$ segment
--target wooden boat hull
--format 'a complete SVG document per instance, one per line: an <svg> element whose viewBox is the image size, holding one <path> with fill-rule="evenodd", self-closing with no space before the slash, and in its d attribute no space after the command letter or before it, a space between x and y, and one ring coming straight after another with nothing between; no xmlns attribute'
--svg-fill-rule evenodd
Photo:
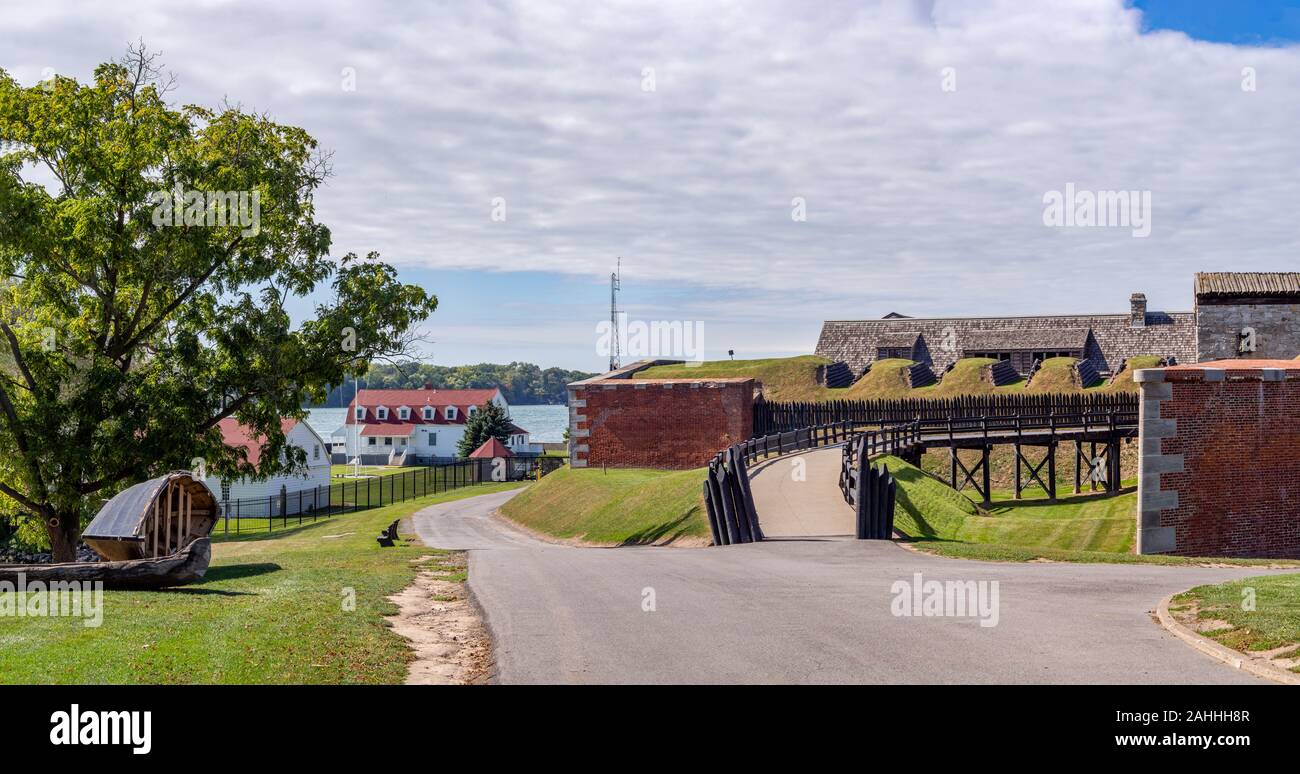
<svg viewBox="0 0 1300 774"><path fill-rule="evenodd" d="M196 539L176 553L156 558L116 561L26 565L0 565L0 581L19 582L20 575L29 584L35 581L50 582L57 581L102 582L107 589L153 589L185 585L201 579L205 574L211 559L210 538L203 537Z"/></svg>

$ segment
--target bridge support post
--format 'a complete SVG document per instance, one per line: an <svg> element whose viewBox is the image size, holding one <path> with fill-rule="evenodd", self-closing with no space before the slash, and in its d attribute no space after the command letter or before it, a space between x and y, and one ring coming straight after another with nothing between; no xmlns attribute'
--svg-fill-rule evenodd
<svg viewBox="0 0 1300 774"><path fill-rule="evenodd" d="M1016 459L1015 464L1015 486L1014 499L1020 500L1022 493L1022 461L1023 457L1021 444L1017 441L1014 446Z"/></svg>
<svg viewBox="0 0 1300 774"><path fill-rule="evenodd" d="M1082 449L1082 441L1076 440L1074 443L1075 456L1074 454L1074 482L1073 493L1076 495L1081 494L1081 463L1083 454Z"/></svg>
<svg viewBox="0 0 1300 774"><path fill-rule="evenodd" d="M990 489L990 457L991 445L985 444L982 449L983 485L983 496L984 500L983 505L987 507L991 506Z"/></svg>
<svg viewBox="0 0 1300 774"><path fill-rule="evenodd" d="M1097 456L1097 444L1094 440L1090 445L1089 468L1090 471L1089 478L1090 491L1094 492L1097 491L1097 484L1095 476L1093 474L1093 466Z"/></svg>
<svg viewBox="0 0 1300 774"><path fill-rule="evenodd" d="M1108 443L1107 457L1107 461L1110 468L1107 478L1107 491L1112 494L1118 493L1121 487L1121 471L1119 441L1118 437L1112 436Z"/></svg>
<svg viewBox="0 0 1300 774"><path fill-rule="evenodd" d="M1057 500L1056 461L1057 442L1053 439L1049 441L1048 452L1048 472L1049 500L1053 501Z"/></svg>

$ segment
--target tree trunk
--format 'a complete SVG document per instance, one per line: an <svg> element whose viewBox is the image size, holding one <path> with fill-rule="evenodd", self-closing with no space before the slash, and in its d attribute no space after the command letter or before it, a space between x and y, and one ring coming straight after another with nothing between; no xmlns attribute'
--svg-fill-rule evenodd
<svg viewBox="0 0 1300 774"><path fill-rule="evenodd" d="M79 518L77 514L57 514L51 519L46 521L45 527L50 541L54 562L71 562L76 561L76 548L79 536Z"/></svg>

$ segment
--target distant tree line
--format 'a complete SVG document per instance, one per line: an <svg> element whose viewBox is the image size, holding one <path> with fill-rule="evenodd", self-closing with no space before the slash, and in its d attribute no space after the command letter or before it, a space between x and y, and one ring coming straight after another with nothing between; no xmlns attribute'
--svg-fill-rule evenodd
<svg viewBox="0 0 1300 774"><path fill-rule="evenodd" d="M373 365L365 376L331 388L325 403L312 405L331 407L345 407L351 402L357 389L419 388L429 384L438 389L467 389L500 387L507 402L513 405L536 404L563 404L567 402L566 384L591 377L594 373L556 368L543 369L531 363L512 362L508 364L481 364L457 366L446 366L415 363L399 365Z"/></svg>

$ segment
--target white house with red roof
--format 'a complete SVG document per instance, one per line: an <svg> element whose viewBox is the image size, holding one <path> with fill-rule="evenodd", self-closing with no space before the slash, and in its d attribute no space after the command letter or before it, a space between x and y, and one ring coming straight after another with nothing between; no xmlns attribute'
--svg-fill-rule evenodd
<svg viewBox="0 0 1300 774"><path fill-rule="evenodd" d="M482 406L491 401L509 413L509 407L499 388L454 390L427 387L418 389L360 389L349 406L343 431L345 452L349 460L359 456L364 464L405 464L455 458L467 419ZM507 448L515 455L540 454L541 444L530 444L529 431L512 424Z"/></svg>
<svg viewBox="0 0 1300 774"><path fill-rule="evenodd" d="M285 494L287 512L296 513L309 507L315 502L313 497L301 498L295 493L330 486L331 463L328 445L307 422L294 419L283 419L282 430L289 444L304 449L308 469L294 474L279 474L262 481L247 479L228 480L216 475L208 475L206 483L223 503L230 501L262 501ZM225 445L245 449L248 461L255 465L259 463L264 439L230 416L219 423ZM279 513L278 503L273 511Z"/></svg>

